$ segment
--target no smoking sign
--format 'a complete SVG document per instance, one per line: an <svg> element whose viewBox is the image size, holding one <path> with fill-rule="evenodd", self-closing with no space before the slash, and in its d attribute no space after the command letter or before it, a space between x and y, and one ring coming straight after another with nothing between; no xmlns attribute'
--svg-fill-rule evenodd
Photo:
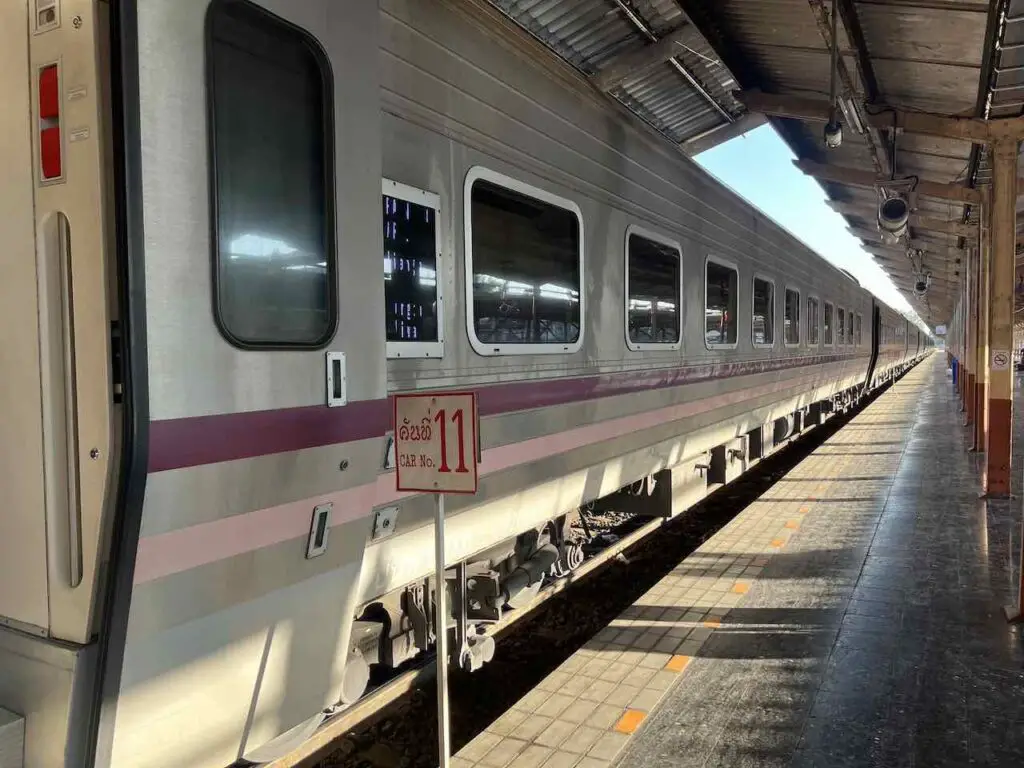
<svg viewBox="0 0 1024 768"><path fill-rule="evenodd" d="M991 366L992 371L1005 371L1009 369L1010 365L1010 352L1003 350L992 351L990 358Z"/></svg>

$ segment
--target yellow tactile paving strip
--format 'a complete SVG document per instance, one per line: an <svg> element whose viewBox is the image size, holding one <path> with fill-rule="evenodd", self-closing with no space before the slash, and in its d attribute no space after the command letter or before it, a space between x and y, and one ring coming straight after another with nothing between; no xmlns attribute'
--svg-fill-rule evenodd
<svg viewBox="0 0 1024 768"><path fill-rule="evenodd" d="M866 448L857 451L837 450L859 424L870 428L872 421L887 418L883 404L886 394L787 475L788 482L777 483L680 564L452 758L452 768L608 768L672 686L685 676L686 665L735 607L742 605L772 555L782 550L799 529L802 517L815 512L817 499L826 500L844 475L860 475L879 459Z"/></svg>

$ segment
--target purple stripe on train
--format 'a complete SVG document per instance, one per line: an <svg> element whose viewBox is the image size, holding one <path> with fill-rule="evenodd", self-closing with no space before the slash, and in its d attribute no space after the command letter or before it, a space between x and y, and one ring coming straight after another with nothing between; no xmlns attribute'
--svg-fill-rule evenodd
<svg viewBox="0 0 1024 768"><path fill-rule="evenodd" d="M390 398L355 402L339 408L313 406L191 417L152 422L150 429L149 473L293 451L378 437L391 429ZM663 369L543 380L521 381L479 387L478 392L481 416L492 416L535 408L553 406L740 375L748 375L841 361L849 356L817 355L807 357L694 365Z"/></svg>

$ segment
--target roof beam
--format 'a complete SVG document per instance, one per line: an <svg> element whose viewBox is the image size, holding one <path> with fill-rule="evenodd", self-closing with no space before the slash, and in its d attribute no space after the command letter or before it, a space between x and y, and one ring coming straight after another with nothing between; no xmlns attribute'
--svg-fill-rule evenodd
<svg viewBox="0 0 1024 768"><path fill-rule="evenodd" d="M930 252L939 255L944 255L949 254L958 255L963 254L963 250L948 246L934 245L917 240L911 239L906 246L897 245L892 247L899 248L911 247L909 248ZM880 243L880 234L877 230L855 227L847 227L848 231L853 235L858 238L872 242L872 244Z"/></svg>
<svg viewBox="0 0 1024 768"><path fill-rule="evenodd" d="M922 112L910 112L883 105L877 105L865 110L865 122L876 129L886 129L979 143L991 143L1002 140L1024 140L1024 118L1005 118L990 120L966 117L947 116ZM771 94L750 90L732 92L734 97L750 110L770 116L825 123L828 119L830 106L829 100Z"/></svg>
<svg viewBox="0 0 1024 768"><path fill-rule="evenodd" d="M600 71L593 79L594 84L602 91L607 92L619 85L629 77L663 64L678 54L683 46L688 46L699 40L699 34L693 24L687 23L660 40L650 44L639 50L627 52L615 57L605 64Z"/></svg>
<svg viewBox="0 0 1024 768"><path fill-rule="evenodd" d="M766 123L767 119L764 115L748 112L731 123L721 123L707 131L683 141L680 145L683 152L692 157L706 150L742 135Z"/></svg>
<svg viewBox="0 0 1024 768"><path fill-rule="evenodd" d="M968 238L976 238L978 234L978 226L974 224L966 224L956 220L947 220L911 213L909 219L909 224L916 229ZM826 200L826 204L836 212L843 215L847 215L870 219L874 217L877 212L874 207L863 204L842 202L833 200Z"/></svg>
<svg viewBox="0 0 1024 768"><path fill-rule="evenodd" d="M858 67L865 90L868 102L872 103L878 99L879 88L864 36L853 0L837 0L837 4L841 22L847 33L847 37L856 50Z"/></svg>
<svg viewBox="0 0 1024 768"><path fill-rule="evenodd" d="M807 160L795 159L793 164L804 173L821 181L867 187L891 184L892 180L882 176L877 176L869 171L822 164ZM958 184L946 184L919 179L914 188L919 195L944 199L964 203L978 203L982 197L978 191Z"/></svg>

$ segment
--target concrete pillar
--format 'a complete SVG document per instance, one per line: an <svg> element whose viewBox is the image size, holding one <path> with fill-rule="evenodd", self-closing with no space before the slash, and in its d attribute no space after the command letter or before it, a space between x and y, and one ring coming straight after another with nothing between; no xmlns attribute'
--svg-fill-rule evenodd
<svg viewBox="0 0 1024 768"><path fill-rule="evenodd" d="M989 312L988 406L989 426L986 438L986 468L984 480L985 493L988 497L1009 495L1011 478L1012 425L1013 405L1013 341L1015 266L1015 215L1018 142L1010 140L997 142L992 146L993 170L990 241Z"/></svg>
<svg viewBox="0 0 1024 768"><path fill-rule="evenodd" d="M988 372L989 346L988 341L989 319L988 307L989 299L987 290L990 280L989 252L990 248L989 227L988 219L991 209L991 202L987 190L983 194L979 218L979 239L974 252L977 256L979 284L978 307L978 334L976 354L976 406L973 447L977 451L984 451L985 447L988 411Z"/></svg>

